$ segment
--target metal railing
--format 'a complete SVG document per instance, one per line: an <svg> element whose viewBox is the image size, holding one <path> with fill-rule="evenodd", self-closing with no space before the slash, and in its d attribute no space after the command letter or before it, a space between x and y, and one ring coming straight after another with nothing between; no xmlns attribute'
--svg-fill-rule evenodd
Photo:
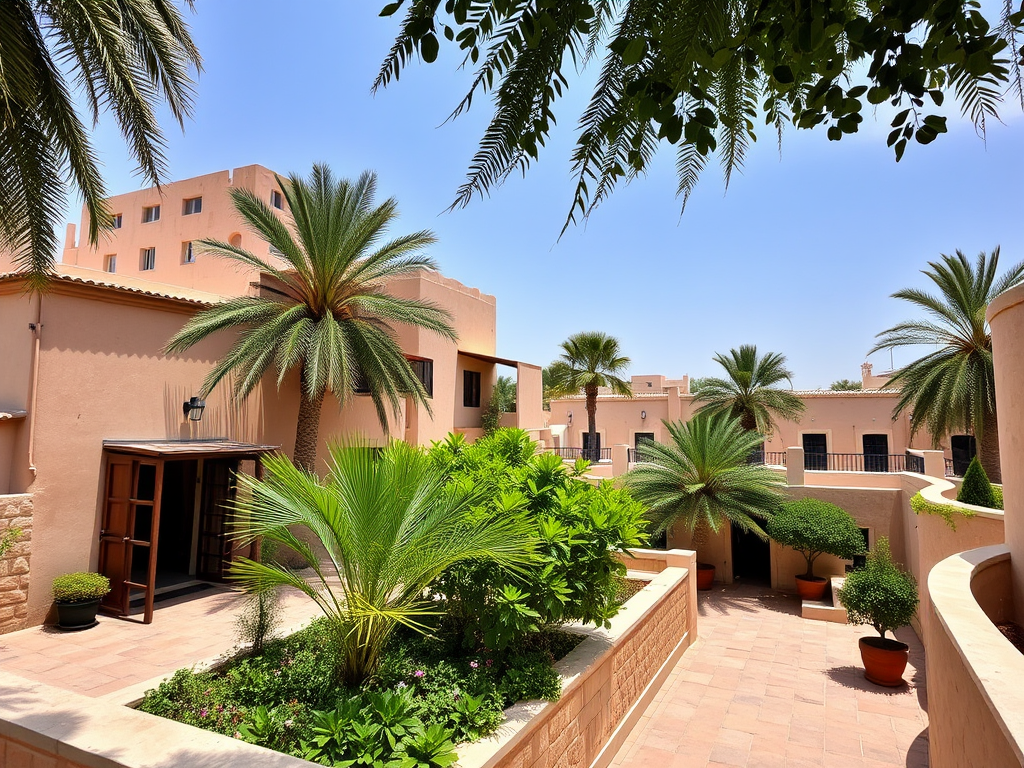
<svg viewBox="0 0 1024 768"><path fill-rule="evenodd" d="M924 457L913 454L907 451L905 457L906 471L922 474L925 474L925 464Z"/></svg>
<svg viewBox="0 0 1024 768"><path fill-rule="evenodd" d="M804 459L804 469L812 471L896 473L906 471L918 471L913 469L907 469L907 454L874 454L852 453L817 453L805 452Z"/></svg>
<svg viewBox="0 0 1024 768"><path fill-rule="evenodd" d="M627 448L627 462L632 463L643 462L647 460L645 457L643 448Z"/></svg>
<svg viewBox="0 0 1024 768"><path fill-rule="evenodd" d="M573 460L581 458L593 462L612 459L612 448L606 448L597 449L574 447L552 447L547 450L559 456L564 459Z"/></svg>
<svg viewBox="0 0 1024 768"><path fill-rule="evenodd" d="M779 452L775 451L766 452L761 450L753 451L747 462L751 464L764 464L772 466L786 466L787 458L787 452L783 451Z"/></svg>

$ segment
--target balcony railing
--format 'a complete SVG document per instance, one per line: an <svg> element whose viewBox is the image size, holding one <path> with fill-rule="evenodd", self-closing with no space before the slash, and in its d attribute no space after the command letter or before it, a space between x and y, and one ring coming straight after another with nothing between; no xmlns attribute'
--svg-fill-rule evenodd
<svg viewBox="0 0 1024 768"><path fill-rule="evenodd" d="M606 448L597 449L574 447L554 447L547 449L564 459L573 460L582 458L589 461L594 462L605 460L610 461L612 458L612 448Z"/></svg>
<svg viewBox="0 0 1024 768"><path fill-rule="evenodd" d="M772 466L786 466L787 462L787 452L783 451L779 452L767 452L759 450L753 452L749 458L748 463L753 464L766 464Z"/></svg>
<svg viewBox="0 0 1024 768"><path fill-rule="evenodd" d="M925 474L925 464L924 457L913 454L908 451L905 455L906 457L906 471L922 474Z"/></svg>
<svg viewBox="0 0 1024 768"><path fill-rule="evenodd" d="M822 453L804 452L804 469L812 471L848 472L867 472L894 473L906 471L923 471L923 465L920 470L908 468L907 454Z"/></svg>

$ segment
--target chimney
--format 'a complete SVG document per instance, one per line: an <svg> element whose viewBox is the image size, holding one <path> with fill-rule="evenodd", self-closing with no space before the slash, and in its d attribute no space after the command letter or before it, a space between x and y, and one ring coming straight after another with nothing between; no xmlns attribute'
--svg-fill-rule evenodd
<svg viewBox="0 0 1024 768"><path fill-rule="evenodd" d="M862 387L865 389L872 389L873 367L872 363L865 362L861 365L862 381Z"/></svg>

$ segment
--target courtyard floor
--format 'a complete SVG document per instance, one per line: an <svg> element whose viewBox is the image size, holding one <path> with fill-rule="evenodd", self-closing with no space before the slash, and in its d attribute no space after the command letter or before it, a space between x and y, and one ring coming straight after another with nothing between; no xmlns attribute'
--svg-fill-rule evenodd
<svg viewBox="0 0 1024 768"><path fill-rule="evenodd" d="M50 627L36 627L0 636L0 670L29 679L89 696L125 703L141 698L142 694L178 669L213 660L233 650L237 643L236 621L245 600L245 594L227 587L215 586L203 592L169 599L156 604L153 623L142 624L141 616L124 619L100 616L98 626L85 631L69 633ZM293 631L319 614L319 608L298 590L283 593L281 601L282 628Z"/></svg>
<svg viewBox="0 0 1024 768"><path fill-rule="evenodd" d="M704 768L727 766L758 768L800 768L818 766L850 768L919 767L928 766L926 696L923 647L908 627L897 634L911 646L910 662L904 678L909 684L899 689L886 689L864 680L857 643L859 637L872 633L870 628L801 619L797 598L738 584L699 594L699 641L688 649L615 758L612 768Z"/></svg>

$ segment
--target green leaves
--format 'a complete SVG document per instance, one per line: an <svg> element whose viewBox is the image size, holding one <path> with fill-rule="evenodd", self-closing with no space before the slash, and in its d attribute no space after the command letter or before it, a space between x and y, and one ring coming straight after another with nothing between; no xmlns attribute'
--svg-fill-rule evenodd
<svg viewBox="0 0 1024 768"><path fill-rule="evenodd" d="M868 554L866 566L848 574L843 586L838 592L839 600L847 610L849 622L857 624L867 624L873 626L881 637L903 626L909 625L916 613L919 600L916 581L913 576L899 568L892 559L888 539L880 536L873 551Z"/></svg>
<svg viewBox="0 0 1024 768"><path fill-rule="evenodd" d="M859 527L851 514L835 505L813 497L783 503L769 520L766 527L769 537L783 545L799 551L805 558L807 563L806 577L813 577L813 564L820 554L828 554L848 560L864 551L864 540Z"/></svg>

